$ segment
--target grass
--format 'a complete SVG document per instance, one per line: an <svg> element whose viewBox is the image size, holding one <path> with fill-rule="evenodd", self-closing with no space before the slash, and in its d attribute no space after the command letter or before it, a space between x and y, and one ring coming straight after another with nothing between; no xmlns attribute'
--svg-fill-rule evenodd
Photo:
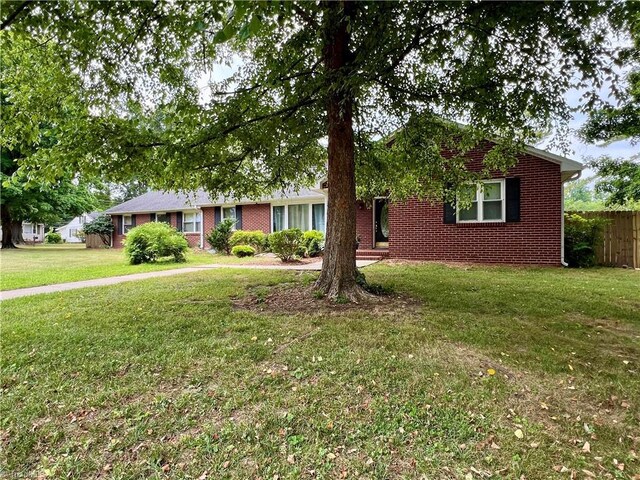
<svg viewBox="0 0 640 480"><path fill-rule="evenodd" d="M234 309L231 298L249 291L266 293L270 285L289 284L294 288L310 284L314 274L279 271L218 270L167 278L11 300L2 303L1 474L18 478L280 478L569 478L572 470L578 478L631 478L639 472L640 364L640 277L638 272L609 269L583 271L555 269L455 268L440 265L402 266L381 264L366 268L367 279L419 300L420 307L380 314L369 308L292 315Z"/></svg>
<svg viewBox="0 0 640 480"><path fill-rule="evenodd" d="M0 250L0 290L6 290L107 277L208 264L236 264L261 263L274 260L262 257L254 258L237 258L232 256L212 255L206 252L192 250L187 256L187 261L183 263L162 260L154 264L136 265L129 265L121 249L86 249L84 244L65 244L61 245L45 245L33 247L22 247L18 249Z"/></svg>

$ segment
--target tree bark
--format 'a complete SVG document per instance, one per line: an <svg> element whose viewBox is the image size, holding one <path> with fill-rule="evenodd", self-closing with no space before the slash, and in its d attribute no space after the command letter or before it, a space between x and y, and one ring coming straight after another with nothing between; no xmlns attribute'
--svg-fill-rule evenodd
<svg viewBox="0 0 640 480"><path fill-rule="evenodd" d="M0 218L2 230L2 243L1 248L5 249L8 248L17 248L13 241L12 228L12 221L10 213L5 205L0 205Z"/></svg>
<svg viewBox="0 0 640 480"><path fill-rule="evenodd" d="M12 241L16 246L25 243L23 236L22 226L22 222L18 221L12 221L11 223Z"/></svg>
<svg viewBox="0 0 640 480"><path fill-rule="evenodd" d="M353 120L353 94L349 91L345 81L348 77L349 49L349 34L347 30L347 20L353 6L350 1L345 0L338 2L326 2L324 24L325 32L324 63L327 77L330 84L327 108L328 130L328 203L326 240L322 270L315 286L330 298L335 299L341 297L356 302L368 296L364 289L357 284L356 253L356 198Z"/></svg>

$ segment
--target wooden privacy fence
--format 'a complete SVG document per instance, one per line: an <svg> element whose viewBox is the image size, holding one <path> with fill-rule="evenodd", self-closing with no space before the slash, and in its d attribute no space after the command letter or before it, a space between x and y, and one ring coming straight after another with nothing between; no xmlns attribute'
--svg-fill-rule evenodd
<svg viewBox="0 0 640 480"><path fill-rule="evenodd" d="M85 244L86 242L86 248L105 248L109 246L109 244L105 245L102 239L99 235L95 234L88 234L90 235L86 235Z"/></svg>
<svg viewBox="0 0 640 480"><path fill-rule="evenodd" d="M633 268L640 268L640 211L596 211L592 212L567 212L570 213L576 213L585 218L593 218L598 217L608 220L604 228L603 239L596 251L596 256L598 264L602 265L625 266Z"/></svg>

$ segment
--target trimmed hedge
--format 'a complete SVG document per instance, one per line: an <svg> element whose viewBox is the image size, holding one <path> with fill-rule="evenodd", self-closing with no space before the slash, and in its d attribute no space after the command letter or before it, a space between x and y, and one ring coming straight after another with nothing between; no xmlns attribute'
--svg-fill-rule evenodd
<svg viewBox="0 0 640 480"><path fill-rule="evenodd" d="M231 249L231 253L235 256L239 258L254 256L256 252L256 251L252 246L246 245L236 245Z"/></svg>
<svg viewBox="0 0 640 480"><path fill-rule="evenodd" d="M229 242L231 246L246 245L253 247L256 252L261 252L266 250L267 240L267 235L260 230L249 231L243 230L236 230L231 236Z"/></svg>
<svg viewBox="0 0 640 480"><path fill-rule="evenodd" d="M45 243L50 244L59 244L63 243L62 237L59 233L51 231L46 233L44 237Z"/></svg>
<svg viewBox="0 0 640 480"><path fill-rule="evenodd" d="M300 249L304 250L303 241L303 234L300 229L294 228L271 233L268 238L271 250L274 254L284 262L290 261L300 254Z"/></svg>
<svg viewBox="0 0 640 480"><path fill-rule="evenodd" d="M127 234L124 242L125 254L128 257L130 264L152 263L156 261L160 258L173 256L175 262L185 262L185 254L188 249L188 243L184 235L168 224L161 222L149 222L131 229Z"/></svg>
<svg viewBox="0 0 640 480"><path fill-rule="evenodd" d="M316 257L323 253L324 247L324 235L322 232L315 230L310 230L303 233L303 245L305 249L305 255L309 257Z"/></svg>

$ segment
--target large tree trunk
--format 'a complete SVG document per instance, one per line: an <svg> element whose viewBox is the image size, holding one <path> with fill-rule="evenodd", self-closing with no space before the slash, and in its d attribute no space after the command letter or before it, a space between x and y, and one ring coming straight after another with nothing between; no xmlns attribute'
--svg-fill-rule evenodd
<svg viewBox="0 0 640 480"><path fill-rule="evenodd" d="M18 221L12 221L11 223L12 241L16 246L25 243L23 236L22 226L22 222Z"/></svg>
<svg viewBox="0 0 640 480"><path fill-rule="evenodd" d="M10 214L6 206L1 204L0 209L0 218L2 230L2 248L17 248L13 241L12 228L12 222Z"/></svg>
<svg viewBox="0 0 640 480"><path fill-rule="evenodd" d="M332 85L327 107L328 119L328 197L327 238L324 254L322 271L316 283L316 287L330 298L343 297L352 301L358 301L368 295L356 282L357 273L355 252L356 248L356 199L353 122L352 118L353 104L353 97L346 87L343 76L349 61L349 34L347 30L347 21L352 5L348 0L339 2L326 2L325 7L325 40L324 61L327 75Z"/></svg>

